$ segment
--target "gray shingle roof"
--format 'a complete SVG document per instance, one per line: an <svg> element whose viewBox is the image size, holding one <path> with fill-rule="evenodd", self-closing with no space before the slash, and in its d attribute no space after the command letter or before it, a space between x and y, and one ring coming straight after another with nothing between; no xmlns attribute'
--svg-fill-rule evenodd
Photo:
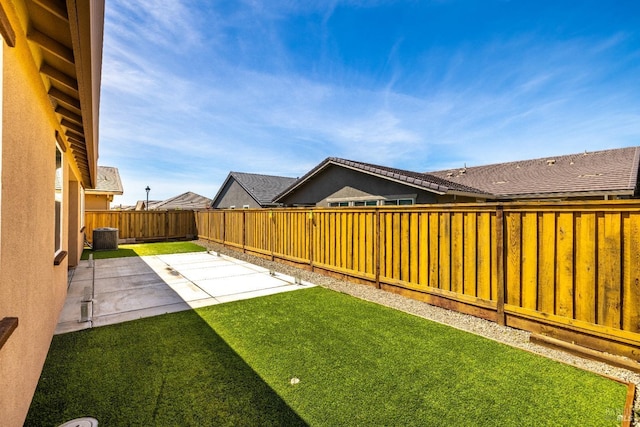
<svg viewBox="0 0 640 427"><path fill-rule="evenodd" d="M503 199L563 196L596 195L634 195L637 189L638 168L640 157L640 147L628 147L626 148L605 150L519 161L430 172L430 174L454 182L474 187Z"/></svg>
<svg viewBox="0 0 640 427"><path fill-rule="evenodd" d="M332 164L347 167L384 178L404 183L408 185L441 194L456 194L475 195L482 196L486 195L483 191L465 184L445 179L431 174L415 172L355 161L334 157L329 157L319 164L284 191L277 196L274 200L278 200L291 192L314 175L328 166Z"/></svg>
<svg viewBox="0 0 640 427"><path fill-rule="evenodd" d="M96 187L93 189L87 189L86 192L90 194L108 194L123 195L123 188L118 169L114 167L98 166L98 170L96 183Z"/></svg>
<svg viewBox="0 0 640 427"><path fill-rule="evenodd" d="M149 202L149 210L168 210L175 209L186 210L205 209L210 205L211 199L192 192L187 192L159 202Z"/></svg>
<svg viewBox="0 0 640 427"><path fill-rule="evenodd" d="M246 173L236 172L230 172L229 176L227 180L231 177L237 181L260 205L267 205L272 203L276 195L283 191L295 182L297 178Z"/></svg>

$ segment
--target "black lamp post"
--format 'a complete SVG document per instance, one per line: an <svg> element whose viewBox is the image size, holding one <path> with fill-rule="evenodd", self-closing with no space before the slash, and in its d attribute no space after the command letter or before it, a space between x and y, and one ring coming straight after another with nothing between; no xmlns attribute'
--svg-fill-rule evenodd
<svg viewBox="0 0 640 427"><path fill-rule="evenodd" d="M150 188L148 185L145 189L147 197L146 204L146 209L148 212L149 196Z"/></svg>

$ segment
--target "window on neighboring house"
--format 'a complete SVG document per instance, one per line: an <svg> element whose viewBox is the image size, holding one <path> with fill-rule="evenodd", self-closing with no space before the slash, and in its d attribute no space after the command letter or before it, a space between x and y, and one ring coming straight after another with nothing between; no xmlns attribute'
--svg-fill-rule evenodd
<svg viewBox="0 0 640 427"><path fill-rule="evenodd" d="M384 205L413 205L414 203L414 199L407 198L404 198L400 199L390 199L384 200Z"/></svg>
<svg viewBox="0 0 640 427"><path fill-rule="evenodd" d="M63 162L61 149L56 145L56 159L55 182L55 212L54 216L55 220L55 248L54 253L56 255L62 251L62 226L63 212L62 208L63 200L63 170L62 166Z"/></svg>
<svg viewBox="0 0 640 427"><path fill-rule="evenodd" d="M368 200L359 198L356 200L351 200L333 201L328 203L328 207L338 207L353 206L357 207L366 206L371 206L398 205L411 205L415 204L415 198L411 197L407 197L391 196L393 198L378 200Z"/></svg>
<svg viewBox="0 0 640 427"><path fill-rule="evenodd" d="M378 201L376 200L361 200L352 202L353 204L353 206L376 206L378 205Z"/></svg>
<svg viewBox="0 0 640 427"><path fill-rule="evenodd" d="M247 204L248 205L243 205L243 209L249 209L250 206Z"/></svg>

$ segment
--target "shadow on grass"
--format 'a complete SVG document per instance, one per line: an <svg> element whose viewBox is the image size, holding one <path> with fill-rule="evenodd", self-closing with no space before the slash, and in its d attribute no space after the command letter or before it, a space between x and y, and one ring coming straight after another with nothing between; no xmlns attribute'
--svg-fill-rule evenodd
<svg viewBox="0 0 640 427"><path fill-rule="evenodd" d="M245 362L220 336L192 310L179 313L62 335L54 337L25 425L30 426L45 426L58 425L75 418L89 416L96 418L102 426L169 425L230 425L282 425L293 426L306 424Z"/></svg>
<svg viewBox="0 0 640 427"><path fill-rule="evenodd" d="M85 249L82 254L81 259L84 260L88 260L90 254L93 254L93 259L105 259L125 257L135 257L139 256L135 250L127 248L120 248L116 250L94 251L89 249Z"/></svg>
<svg viewBox="0 0 640 427"><path fill-rule="evenodd" d="M121 245L115 250L106 250L94 251L90 249L84 249L81 259L87 260L92 253L94 259L104 259L126 257L132 257L154 255L161 255L181 253L202 252L206 251L206 248L191 242L186 241L179 241L175 242L138 243Z"/></svg>

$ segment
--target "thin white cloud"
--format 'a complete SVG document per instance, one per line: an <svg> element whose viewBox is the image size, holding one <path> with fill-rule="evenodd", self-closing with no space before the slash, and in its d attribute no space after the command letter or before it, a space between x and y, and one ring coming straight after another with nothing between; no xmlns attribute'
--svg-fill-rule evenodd
<svg viewBox="0 0 640 427"><path fill-rule="evenodd" d="M625 83L609 79L610 56L630 38L623 31L599 40L585 38L540 43L534 32L474 45L460 45L450 50L434 47L409 67L401 61L402 37L398 38L387 56L387 73L378 81L339 71L334 76L305 73L292 66L292 54L282 39L280 24L288 14L315 13L325 25L338 6L353 2L245 2L223 20L213 4L200 14L186 2L139 0L131 2L112 0L106 24L101 129L101 160L120 168L126 188L154 180L157 191L210 191L210 198L230 170L299 177L329 155L417 170L485 163L633 144L640 132L638 116L638 88Z"/></svg>

